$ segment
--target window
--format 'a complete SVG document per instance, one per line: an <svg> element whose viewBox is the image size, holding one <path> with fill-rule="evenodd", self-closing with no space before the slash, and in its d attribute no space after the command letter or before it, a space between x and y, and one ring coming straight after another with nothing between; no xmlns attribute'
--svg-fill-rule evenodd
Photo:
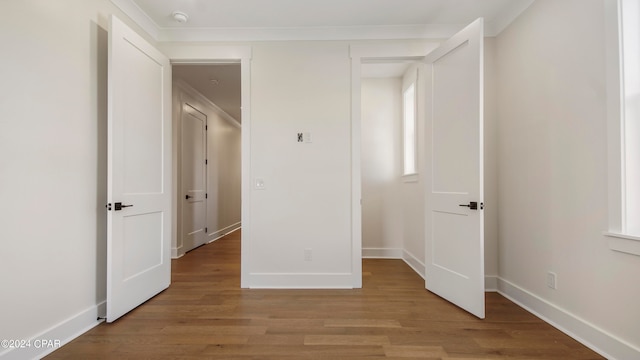
<svg viewBox="0 0 640 360"><path fill-rule="evenodd" d="M606 0L607 48L606 47L608 84L607 90L609 173L609 231L604 233L609 236L609 245L611 249L637 255L640 255L640 36L640 2L636 0Z"/></svg>
<svg viewBox="0 0 640 360"><path fill-rule="evenodd" d="M416 99L415 82L412 82L403 92L403 126L404 166L404 175L409 175L417 173L416 164Z"/></svg>

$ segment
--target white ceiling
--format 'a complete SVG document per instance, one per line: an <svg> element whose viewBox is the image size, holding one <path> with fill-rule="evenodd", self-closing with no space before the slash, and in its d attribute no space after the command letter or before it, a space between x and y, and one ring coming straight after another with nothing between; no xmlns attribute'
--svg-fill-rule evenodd
<svg viewBox="0 0 640 360"><path fill-rule="evenodd" d="M250 41L273 40L305 40L443 38L450 36L478 17L485 18L485 31L488 36L495 36L535 0L111 0L159 41ZM177 23L170 15L175 11L182 11L190 17L186 23Z"/></svg>
<svg viewBox="0 0 640 360"><path fill-rule="evenodd" d="M241 122L241 89L240 64L218 64L214 65L173 65L172 69L173 79L183 81L213 102L217 106L229 115L239 122Z"/></svg>

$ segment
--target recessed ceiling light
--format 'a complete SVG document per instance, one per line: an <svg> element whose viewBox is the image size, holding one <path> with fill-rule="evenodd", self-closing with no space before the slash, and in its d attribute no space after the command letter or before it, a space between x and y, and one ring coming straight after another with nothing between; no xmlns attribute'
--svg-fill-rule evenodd
<svg viewBox="0 0 640 360"><path fill-rule="evenodd" d="M172 14L172 18L177 22L181 23L185 23L187 22L189 17L188 16L186 13L179 11L174 11Z"/></svg>

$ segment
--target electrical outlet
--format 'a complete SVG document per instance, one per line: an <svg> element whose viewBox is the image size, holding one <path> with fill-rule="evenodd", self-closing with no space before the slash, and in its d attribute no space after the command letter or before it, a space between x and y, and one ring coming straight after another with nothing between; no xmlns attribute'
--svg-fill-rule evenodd
<svg viewBox="0 0 640 360"><path fill-rule="evenodd" d="M548 272L547 277L547 286L552 289L557 289L557 275L553 272Z"/></svg>
<svg viewBox="0 0 640 360"><path fill-rule="evenodd" d="M307 248L305 249L304 250L304 260L307 261L312 261L312 249L308 248Z"/></svg>

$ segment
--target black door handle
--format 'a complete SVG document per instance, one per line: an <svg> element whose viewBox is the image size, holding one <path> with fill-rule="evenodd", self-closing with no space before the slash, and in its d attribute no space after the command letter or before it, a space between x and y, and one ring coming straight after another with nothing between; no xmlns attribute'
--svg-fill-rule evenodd
<svg viewBox="0 0 640 360"><path fill-rule="evenodd" d="M471 202L468 204L461 204L458 206L463 207L468 207L472 210L477 210L478 208L478 203L476 202Z"/></svg>
<svg viewBox="0 0 640 360"><path fill-rule="evenodd" d="M117 202L115 203L114 204L114 210L117 211L122 210L122 208L131 207L133 207L133 205L128 205L124 204L124 206L121 202Z"/></svg>
<svg viewBox="0 0 640 360"><path fill-rule="evenodd" d="M193 197L194 196L186 195L185 198L186 199L188 200L189 199Z"/></svg>

